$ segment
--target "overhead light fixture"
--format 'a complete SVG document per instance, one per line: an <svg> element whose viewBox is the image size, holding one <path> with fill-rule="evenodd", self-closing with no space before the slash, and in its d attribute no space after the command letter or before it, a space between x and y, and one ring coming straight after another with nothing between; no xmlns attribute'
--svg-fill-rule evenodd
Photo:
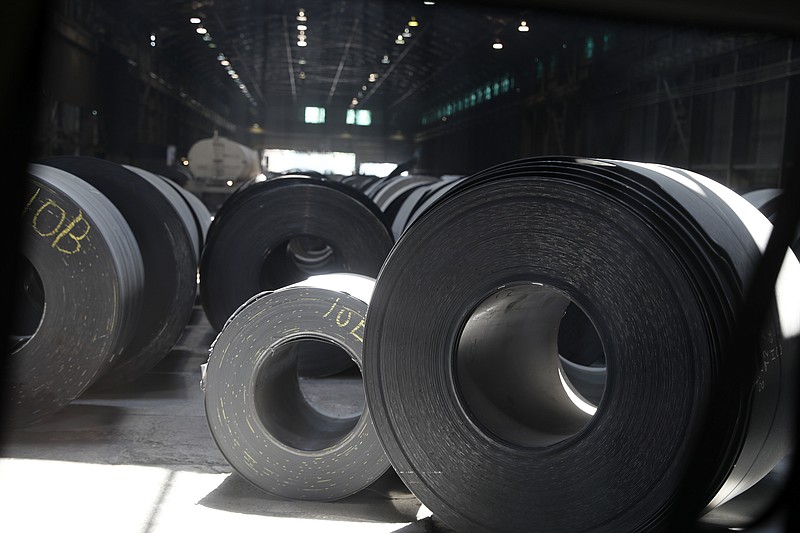
<svg viewBox="0 0 800 533"><path fill-rule="evenodd" d="M201 23L201 19L198 17L191 17L189 20L190 23L195 24L199 24Z"/></svg>
<svg viewBox="0 0 800 533"><path fill-rule="evenodd" d="M303 9L299 10L296 20L299 22L306 22L307 20L307 18Z"/></svg>
<svg viewBox="0 0 800 533"><path fill-rule="evenodd" d="M424 1L423 4L428 6L432 6L436 4L435 3L434 1Z"/></svg>
<svg viewBox="0 0 800 533"><path fill-rule="evenodd" d="M219 53L217 57L217 58L218 61L222 61L226 59L225 55L221 53Z"/></svg>
<svg viewBox="0 0 800 533"><path fill-rule="evenodd" d="M517 28L519 32L527 32L531 29L530 28L527 24L527 22L523 20Z"/></svg>
<svg viewBox="0 0 800 533"><path fill-rule="evenodd" d="M500 50L503 49L503 44L501 43L499 39L496 39L494 43L492 44L492 48L496 50Z"/></svg>
<svg viewBox="0 0 800 533"><path fill-rule="evenodd" d="M406 44L405 43L405 42L402 35L398 35L395 41L395 44L400 45Z"/></svg>
<svg viewBox="0 0 800 533"><path fill-rule="evenodd" d="M208 33L208 30L202 26L200 26L196 28L196 32L201 35L204 35Z"/></svg>
<svg viewBox="0 0 800 533"><path fill-rule="evenodd" d="M208 47L213 49L217 48L217 45L215 43L211 42L209 42L208 45Z"/></svg>
<svg viewBox="0 0 800 533"><path fill-rule="evenodd" d="M301 47L305 47L309 44L304 40L300 40L297 42L297 46Z"/></svg>
<svg viewBox="0 0 800 533"><path fill-rule="evenodd" d="M233 79L237 79L239 78L238 74L235 74L235 73L231 75L232 80Z"/></svg>
<svg viewBox="0 0 800 533"><path fill-rule="evenodd" d="M308 29L306 25L304 24L298 24L297 26L297 30L302 31L304 31Z"/></svg>
<svg viewBox="0 0 800 533"><path fill-rule="evenodd" d="M299 79L303 80L306 79L306 75L305 71L300 71L299 74Z"/></svg>
<svg viewBox="0 0 800 533"><path fill-rule="evenodd" d="M211 34L207 33L203 35L203 40L207 42L212 40Z"/></svg>
<svg viewBox="0 0 800 533"><path fill-rule="evenodd" d="M298 61L299 66L300 65L304 65L308 63L307 62L304 58L300 58Z"/></svg>
<svg viewBox="0 0 800 533"><path fill-rule="evenodd" d="M223 66L229 66L230 64L230 62L226 59L224 59L220 61L220 64Z"/></svg>
<svg viewBox="0 0 800 533"><path fill-rule="evenodd" d="M354 97L351 102L351 107L353 107L357 106L359 102L357 98Z"/></svg>
<svg viewBox="0 0 800 533"><path fill-rule="evenodd" d="M365 91L369 88L365 85L362 86L362 91Z"/></svg>
<svg viewBox="0 0 800 533"><path fill-rule="evenodd" d="M376 73L370 73L368 79L369 82L374 82L377 80L378 76L378 74Z"/></svg>
<svg viewBox="0 0 800 533"><path fill-rule="evenodd" d="M389 64L390 62L388 55L384 55L381 61L382 64Z"/></svg>
<svg viewBox="0 0 800 533"><path fill-rule="evenodd" d="M410 38L412 36L410 31L408 27L406 27L403 32L402 35L402 37L406 38Z"/></svg>
<svg viewBox="0 0 800 533"><path fill-rule="evenodd" d="M406 24L410 27L415 27L419 26L419 22L412 16L408 23Z"/></svg>

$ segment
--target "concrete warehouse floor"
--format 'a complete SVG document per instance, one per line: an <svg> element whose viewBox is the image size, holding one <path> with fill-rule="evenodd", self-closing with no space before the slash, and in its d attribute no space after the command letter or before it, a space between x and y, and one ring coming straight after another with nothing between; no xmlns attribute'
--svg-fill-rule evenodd
<svg viewBox="0 0 800 533"><path fill-rule="evenodd" d="M166 358L147 375L115 393L89 392L58 413L33 426L5 434L0 461L0 531L15 533L48 531L92 533L162 532L283 531L453 533L452 529L431 515L391 470L362 492L339 501L323 503L290 501L262 492L234 472L214 443L207 426L200 386L200 369L215 335L198 304L183 336ZM363 390L357 370L323 380L316 380L304 390L317 405L322 402L329 411L352 411L362 400ZM759 499L757 491L740 495L738 508L719 509L719 519L751 515L749 501ZM776 521L751 531L777 533L783 531ZM779 477L763 486L760 490L773 491L780 485Z"/></svg>
<svg viewBox="0 0 800 533"><path fill-rule="evenodd" d="M34 426L6 433L0 463L0 530L11 533L52 531L89 533L159 532L282 531L401 532L410 533L453 531L431 516L391 470L370 487L346 499L325 503L288 501L261 491L236 474L213 442L207 425L200 386L200 364L207 360L208 349L215 336L200 306L196 306L190 324L170 354L149 374L114 393L89 392L59 412ZM315 389L320 401L342 396L342 390L364 394L357 371L334 380L323 380ZM352 408L353 401L344 399L344 408Z"/></svg>

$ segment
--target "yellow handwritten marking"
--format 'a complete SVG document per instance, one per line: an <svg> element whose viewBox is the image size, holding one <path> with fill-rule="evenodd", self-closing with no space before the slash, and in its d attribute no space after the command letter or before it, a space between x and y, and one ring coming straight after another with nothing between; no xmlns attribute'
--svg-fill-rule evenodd
<svg viewBox="0 0 800 533"><path fill-rule="evenodd" d="M340 298L337 297L330 308L323 316L323 317L327 318L334 309L338 303L340 299Z"/></svg>
<svg viewBox="0 0 800 533"><path fill-rule="evenodd" d="M79 252L82 248L81 243L89 234L91 227L81 210L65 227L64 223L67 218L67 212L54 199L46 198L37 210L32 218L32 227L37 234L47 238L55 236L50 246L61 252L69 255ZM34 202L39 196L41 189L39 187L26 204L23 214L29 210ZM46 216L57 218L57 223L53 229L49 229L45 221ZM61 243L66 236L74 242L71 246ZM76 230L80 223L84 226L82 230Z"/></svg>
<svg viewBox="0 0 800 533"><path fill-rule="evenodd" d="M50 237L58 232L66 217L66 212L52 200L48 199L37 211L33 218L32 223L33 227L37 234L43 237ZM39 218L43 211L50 205L58 209L61 213L60 219L55 229L47 233L43 233L39 228Z"/></svg>
<svg viewBox="0 0 800 533"><path fill-rule="evenodd" d="M336 324L341 327L346 327L350 322L352 316L352 312L346 308L342 308L344 309L340 310L336 317ZM346 311L347 313L347 318L343 323L341 318Z"/></svg>
<svg viewBox="0 0 800 533"><path fill-rule="evenodd" d="M30 199L25 206L25 207L22 212L23 215L28 211L30 207L33 202L38 196L41 190L41 188L37 188L36 192L33 195Z"/></svg>
<svg viewBox="0 0 800 533"><path fill-rule="evenodd" d="M363 337L359 335L355 332L359 330L359 329L363 329L365 324L365 320L363 319L362 319L355 328L352 329L349 333L358 340L358 341L363 342Z"/></svg>
<svg viewBox="0 0 800 533"><path fill-rule="evenodd" d="M81 246L80 241L86 238L91 228L90 224L83 218L83 214L80 210L78 216L70 222L64 230L56 237L51 246L66 254L73 254L81 250ZM58 244L64 236L67 236L74 241L74 249L67 249L60 246ZM73 234L72 231L79 222L83 222L85 226L85 231L80 235Z"/></svg>

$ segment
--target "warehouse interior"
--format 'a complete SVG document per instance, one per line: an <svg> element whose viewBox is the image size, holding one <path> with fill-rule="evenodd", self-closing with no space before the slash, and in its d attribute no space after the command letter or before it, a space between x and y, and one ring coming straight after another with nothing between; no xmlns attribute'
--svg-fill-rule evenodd
<svg viewBox="0 0 800 533"><path fill-rule="evenodd" d="M6 219L12 250L19 249L20 212L26 204L23 176L29 164L67 155L97 158L160 175L198 196L213 219L240 184L237 178L208 182L192 174L190 152L197 141L219 136L255 151L262 179L289 173L323 175L331 182L358 175L383 177L392 172L428 177L464 177L523 157L558 156L649 162L697 172L741 194L764 189L782 189L800 180L800 7L777 1L593 1L301 0L140 0L41 0L0 6L3 21L15 21L1 55L7 68L0 78L4 154L9 167ZM451 532L461 530L431 512L391 468L364 490L336 501L298 501L261 491L226 460L207 424L201 370L220 328L207 314L199 288L178 341L142 377L111 390L90 390L59 411L25 428L9 428L0 434L0 493L9 506L0 528L10 531L105 531L250 530ZM797 492L800 483L791 481L790 454L761 483L709 514L704 523L684 522L699 530L789 531L800 519L792 504L760 517L786 486ZM363 411L363 382L358 369L351 368L312 385L311 395L342 417ZM13 284L3 284L3 324L11 324L18 310ZM305 166L309 156L345 155L342 167ZM286 166L277 156L288 153L296 158ZM19 269L13 252L6 261L11 269ZM10 357L4 357L4 376L9 377ZM531 523L530 531L548 530L546 525Z"/></svg>

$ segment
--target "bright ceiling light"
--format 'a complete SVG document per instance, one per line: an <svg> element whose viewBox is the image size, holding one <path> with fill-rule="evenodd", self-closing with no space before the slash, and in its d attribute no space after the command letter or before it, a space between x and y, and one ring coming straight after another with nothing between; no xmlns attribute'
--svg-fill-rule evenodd
<svg viewBox="0 0 800 533"><path fill-rule="evenodd" d="M500 41L499 39L492 44L492 48L496 50L499 50L503 49L503 45Z"/></svg>
<svg viewBox="0 0 800 533"><path fill-rule="evenodd" d="M378 76L378 74L376 73L370 73L368 79L369 82L374 82L377 80Z"/></svg>
<svg viewBox="0 0 800 533"><path fill-rule="evenodd" d="M231 75L232 80L233 79L237 79L239 78L238 74L235 74L235 73Z"/></svg>
<svg viewBox="0 0 800 533"><path fill-rule="evenodd" d="M395 44L399 45L403 45L405 42L402 35L398 35L395 41Z"/></svg>
<svg viewBox="0 0 800 533"><path fill-rule="evenodd" d="M306 41L302 40L300 41L298 41L297 44L299 47L303 47L307 46L308 43Z"/></svg>
<svg viewBox="0 0 800 533"><path fill-rule="evenodd" d="M200 25L197 29L196 27L196 32L201 35L207 34L208 30L205 28L201 26Z"/></svg>
<svg viewBox="0 0 800 533"><path fill-rule="evenodd" d="M297 30L301 31L305 31L308 29L306 25L304 24L298 24L297 26Z"/></svg>
<svg viewBox="0 0 800 533"><path fill-rule="evenodd" d="M353 98L351 102L351 106L353 107L357 106L359 102L357 98Z"/></svg>
<svg viewBox="0 0 800 533"><path fill-rule="evenodd" d="M412 16L408 23L406 24L410 27L417 27L419 24L419 22Z"/></svg>
<svg viewBox="0 0 800 533"><path fill-rule="evenodd" d="M307 20L307 18L303 9L299 10L296 20L300 22L306 22Z"/></svg>
<svg viewBox="0 0 800 533"><path fill-rule="evenodd" d="M527 22L523 20L520 24L518 28L517 28L519 32L527 32L531 29L530 28L527 24Z"/></svg>
<svg viewBox="0 0 800 533"><path fill-rule="evenodd" d="M201 23L201 19L198 17L191 17L189 20L190 23L195 24L199 24Z"/></svg>
<svg viewBox="0 0 800 533"><path fill-rule="evenodd" d="M406 27L403 32L402 35L402 37L406 38L410 38L412 36L410 31L408 27Z"/></svg>
<svg viewBox="0 0 800 533"><path fill-rule="evenodd" d="M390 62L388 55L384 55L381 61L382 64L389 64Z"/></svg>
<svg viewBox="0 0 800 533"><path fill-rule="evenodd" d="M223 66L229 66L230 64L230 62L226 59L224 59L219 63Z"/></svg>
<svg viewBox="0 0 800 533"><path fill-rule="evenodd" d="M432 6L436 4L435 3L434 1L424 1L423 4L428 6Z"/></svg>

